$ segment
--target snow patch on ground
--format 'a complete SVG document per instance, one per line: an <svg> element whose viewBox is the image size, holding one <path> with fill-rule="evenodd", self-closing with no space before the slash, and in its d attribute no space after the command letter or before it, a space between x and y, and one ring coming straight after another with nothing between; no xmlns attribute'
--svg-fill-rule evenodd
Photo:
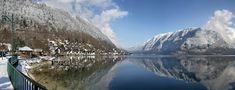
<svg viewBox="0 0 235 90"><path fill-rule="evenodd" d="M8 77L7 70L7 58L5 57L1 58L3 57L0 57L0 90L13 90L12 84L11 83Z"/></svg>
<svg viewBox="0 0 235 90"><path fill-rule="evenodd" d="M42 62L42 61L49 60L50 61L55 59L55 57L47 56L41 56L37 58L24 59L20 59L19 61L19 65L18 63L17 69L24 74L29 77L31 77L28 72L29 69L33 68L32 65L33 64L38 64Z"/></svg>
<svg viewBox="0 0 235 90"><path fill-rule="evenodd" d="M17 69L18 70L27 76L29 76L27 72L28 72L28 70L30 67L26 62L25 60L19 60L19 65L16 67Z"/></svg>

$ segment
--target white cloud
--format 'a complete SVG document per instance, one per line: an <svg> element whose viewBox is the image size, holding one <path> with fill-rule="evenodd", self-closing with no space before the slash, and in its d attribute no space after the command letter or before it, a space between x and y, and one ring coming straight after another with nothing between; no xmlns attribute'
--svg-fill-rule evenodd
<svg viewBox="0 0 235 90"><path fill-rule="evenodd" d="M129 14L127 13L129 12L120 10L119 6L115 4L112 0L40 0L41 3L45 3L49 6L67 11L72 14L74 15L78 15L84 19L91 22L92 23L98 27L101 31L103 33L107 36L108 36L111 41L116 45L119 46L119 43L117 38L115 34L110 25L111 22L116 19L121 18Z"/></svg>
<svg viewBox="0 0 235 90"><path fill-rule="evenodd" d="M204 29L207 29L216 31L220 33L227 42L230 42L235 43L235 26L234 28L232 20L234 17L233 13L227 10L218 10L214 12L214 16L212 17L211 18L204 27Z"/></svg>
<svg viewBox="0 0 235 90"><path fill-rule="evenodd" d="M129 12L123 11L122 11L118 8L113 8L115 9L106 10L101 13L101 15L96 15L93 20L92 22L99 28L100 28L103 33L107 35L116 46L121 47L118 42L118 40L110 25L110 23L113 19L114 20L118 18L121 18L129 14L127 13Z"/></svg>

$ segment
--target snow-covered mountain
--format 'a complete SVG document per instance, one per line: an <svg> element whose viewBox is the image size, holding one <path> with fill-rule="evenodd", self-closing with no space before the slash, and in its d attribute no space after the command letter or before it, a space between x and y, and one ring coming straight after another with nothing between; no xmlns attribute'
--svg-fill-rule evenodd
<svg viewBox="0 0 235 90"><path fill-rule="evenodd" d="M74 16L64 11L46 6L46 4L41 4L35 3L31 0L1 0L0 3L0 15L6 15L10 16L14 14L15 27L18 39L19 43L22 44L35 48L45 48L49 42L47 41L55 41L59 44L60 43L69 43L69 45L73 44L77 44L76 45L72 45L73 47L80 46L85 43L84 48L88 49L87 47L92 48L90 49L94 48L102 50L112 50L116 47L107 36L102 33L99 29L87 21L82 18L78 16ZM0 24L0 31L2 35L0 35L0 39L2 40L0 43L9 43L10 39L5 37L9 37L11 35L9 34L10 26L7 24ZM34 41L36 42L37 41L37 44L33 45ZM89 47L90 44L95 47ZM71 48L72 51L76 48ZM30 40L32 39L37 39L37 40ZM87 46L86 43L87 43L89 44ZM62 48L66 48L68 47L64 47Z"/></svg>
<svg viewBox="0 0 235 90"><path fill-rule="evenodd" d="M31 24L33 25L37 23L40 24L49 24L54 28L49 28L49 31L55 28L55 31L62 29L64 30L77 31L82 31L87 33L97 38L108 41L110 42L110 41L107 36L106 36L97 28L95 26L84 20L78 16L73 16L70 14L68 12L53 8L49 7L44 4L37 4L30 0L1 0L0 3L1 10L0 14L3 15L3 11L6 11L8 14L8 16L11 16L11 14L14 14L16 19L20 19L15 21L20 21L24 22L24 19L26 24Z"/></svg>
<svg viewBox="0 0 235 90"><path fill-rule="evenodd" d="M221 33L217 32L213 30L209 30L198 28L188 28L186 29L180 30L175 32L171 32L157 35L151 39L147 41L141 46L137 48L134 48L136 49L132 51L135 53L162 54L233 54L234 48L233 42L230 42L226 41L226 39L222 37Z"/></svg>

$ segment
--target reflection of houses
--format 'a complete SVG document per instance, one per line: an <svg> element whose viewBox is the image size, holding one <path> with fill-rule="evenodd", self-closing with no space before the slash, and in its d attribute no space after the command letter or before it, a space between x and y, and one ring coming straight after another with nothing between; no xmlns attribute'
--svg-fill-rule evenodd
<svg viewBox="0 0 235 90"><path fill-rule="evenodd" d="M20 47L19 50L20 56L23 58L31 58L32 57L33 49L29 48L31 47L25 46L24 47Z"/></svg>
<svg viewBox="0 0 235 90"><path fill-rule="evenodd" d="M7 55L5 54L9 51L7 46L5 45L0 45L0 57L5 56Z"/></svg>

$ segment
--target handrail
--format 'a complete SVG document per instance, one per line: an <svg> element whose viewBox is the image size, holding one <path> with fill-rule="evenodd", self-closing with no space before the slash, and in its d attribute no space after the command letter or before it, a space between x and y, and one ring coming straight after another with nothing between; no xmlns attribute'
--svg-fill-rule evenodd
<svg viewBox="0 0 235 90"><path fill-rule="evenodd" d="M14 90L47 90L46 87L43 86L27 76L18 70L16 68L17 64L18 66L18 61L17 57L13 57L9 58L7 65L7 69L9 77L10 80L14 88Z"/></svg>

